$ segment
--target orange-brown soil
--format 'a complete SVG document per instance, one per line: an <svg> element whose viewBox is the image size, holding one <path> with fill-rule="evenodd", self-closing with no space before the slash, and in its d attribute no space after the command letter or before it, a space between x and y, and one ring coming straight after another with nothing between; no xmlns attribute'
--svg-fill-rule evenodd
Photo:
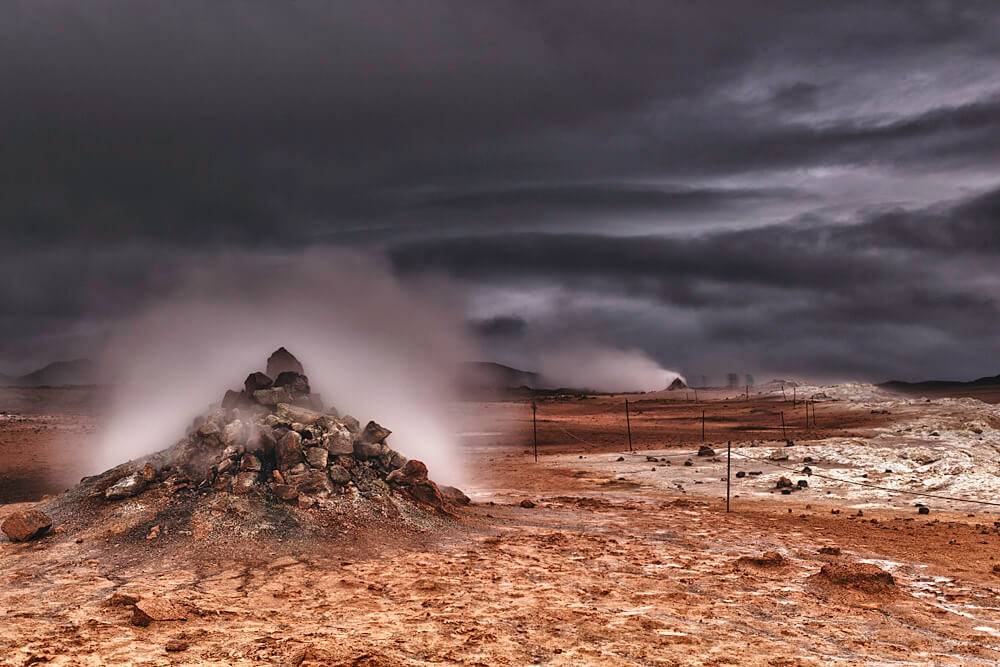
<svg viewBox="0 0 1000 667"><path fill-rule="evenodd" d="M716 487L688 485L686 492L618 477L615 461L627 447L620 396L574 401L545 400L539 404L540 462L532 460L531 411L524 403L465 404L456 408L457 420L471 425L466 439L469 476L466 489L476 502L449 526L415 534L367 533L295 546L295 553L226 554L198 547L212 541L212 533L192 534L189 550L174 549L176 536L118 545L138 558L115 560L115 537L96 527L81 544L59 533L27 544L0 543L0 661L4 664L430 665L435 664L524 665L655 665L996 664L1000 659L1000 539L995 508L969 514L865 509L862 517L843 505L802 494L738 500L728 514ZM700 406L636 396L632 447L693 451L700 440ZM775 437L773 415L784 405L762 400L743 405L714 399L702 402L721 420L706 423L708 441ZM815 433L800 429L788 435L799 440L849 432L861 437L901 416L820 404ZM133 626L131 609L107 602L115 593L163 599L186 610L183 619ZM892 589L871 592L852 584L862 561L892 575ZM772 550L786 562L771 566L740 566ZM826 563L844 563L849 577L816 577ZM718 480L719 463L705 462L700 467ZM582 468L574 463L599 459L607 464ZM822 547L839 547L840 555L819 553ZM17 506L0 506L3 515Z"/></svg>

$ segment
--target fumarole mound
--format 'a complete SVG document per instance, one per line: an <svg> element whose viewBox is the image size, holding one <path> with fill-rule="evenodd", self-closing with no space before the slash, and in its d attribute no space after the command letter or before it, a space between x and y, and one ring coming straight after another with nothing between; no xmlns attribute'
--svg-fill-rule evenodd
<svg viewBox="0 0 1000 667"><path fill-rule="evenodd" d="M112 540L165 540L186 536L212 543L241 538L282 541L338 535L374 526L393 532L409 527L421 531L454 517L455 505L469 503L460 490L435 485L422 462L406 458L387 444L391 431L372 420L363 426L353 417L324 406L319 395L313 393L300 362L282 347L268 359L267 372L251 372L240 391L228 390L219 404L195 419L182 439L163 451L85 479L78 486L43 506L63 533Z"/></svg>
<svg viewBox="0 0 1000 667"><path fill-rule="evenodd" d="M257 494L309 508L332 496L376 498L396 493L446 512L448 503L435 483L428 478L426 466L420 461L408 459L385 444L392 431L371 420L363 429L355 418L324 407L319 396L311 392L309 381L297 359L282 347L271 356L266 367L275 377L255 371L246 378L243 391L227 390L220 406L195 420L185 438L144 465L142 469L124 477L105 490L106 498L113 500L134 496L156 483L166 483L175 489L182 487L238 494Z"/></svg>

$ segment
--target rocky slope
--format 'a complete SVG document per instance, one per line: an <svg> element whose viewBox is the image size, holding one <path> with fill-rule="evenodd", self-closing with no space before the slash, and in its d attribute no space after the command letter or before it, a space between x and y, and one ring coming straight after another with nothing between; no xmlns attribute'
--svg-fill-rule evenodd
<svg viewBox="0 0 1000 667"><path fill-rule="evenodd" d="M250 372L241 391L228 390L220 403L192 422L185 437L165 450L82 481L77 487L38 507L53 517L57 532L106 537L124 535L143 540L186 535L218 537L221 530L232 538L277 536L278 540L340 534L355 525L379 523L390 527L423 526L452 518L455 506L469 501L459 490L435 485L422 461L409 460L386 443L391 431L372 420L363 427L356 418L324 407L297 359L282 348L269 359L268 368L278 371L275 378L261 372Z"/></svg>

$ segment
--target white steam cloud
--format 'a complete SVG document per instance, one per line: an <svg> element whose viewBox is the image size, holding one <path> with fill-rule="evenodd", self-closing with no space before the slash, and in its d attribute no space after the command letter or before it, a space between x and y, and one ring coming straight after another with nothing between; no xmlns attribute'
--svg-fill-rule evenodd
<svg viewBox="0 0 1000 667"><path fill-rule="evenodd" d="M648 391L663 390L675 379L682 376L673 371L665 369L640 350L625 350L598 346L593 344L572 344L562 347L548 349L539 356L539 369L546 386L586 389L609 392Z"/></svg>
<svg viewBox="0 0 1000 667"><path fill-rule="evenodd" d="M394 431L388 443L407 456L425 461L434 479L453 484L461 482L461 468L448 405L453 398L452 374L457 362L474 357L473 347L465 337L461 316L427 297L427 288L420 295L403 287L380 261L346 251L322 250L292 257L233 254L211 258L171 295L120 327L104 356L104 367L116 385L110 423L102 437L97 471L165 448L183 436L186 426L229 388L239 389L249 371L264 370L267 355L283 345L302 361L314 392L320 392L325 403L364 422L372 418Z"/></svg>

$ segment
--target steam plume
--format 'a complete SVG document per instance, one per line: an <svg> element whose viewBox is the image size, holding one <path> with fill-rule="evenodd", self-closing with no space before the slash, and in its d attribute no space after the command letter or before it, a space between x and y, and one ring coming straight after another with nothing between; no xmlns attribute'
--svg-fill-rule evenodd
<svg viewBox="0 0 1000 667"><path fill-rule="evenodd" d="M194 272L170 295L119 327L102 362L116 386L110 423L102 437L97 470L167 447L180 437L190 420L219 398L225 388L239 388L248 372L262 369L269 352L284 345L302 361L314 390L322 393L325 402L364 421L374 418L394 431L389 444L409 457L425 460L437 479L450 484L462 481L456 445L447 406L452 397L451 373L458 360L474 356L458 315L426 297L403 288L377 260L347 251L323 250L292 256L265 256L240 253L216 257Z"/></svg>

